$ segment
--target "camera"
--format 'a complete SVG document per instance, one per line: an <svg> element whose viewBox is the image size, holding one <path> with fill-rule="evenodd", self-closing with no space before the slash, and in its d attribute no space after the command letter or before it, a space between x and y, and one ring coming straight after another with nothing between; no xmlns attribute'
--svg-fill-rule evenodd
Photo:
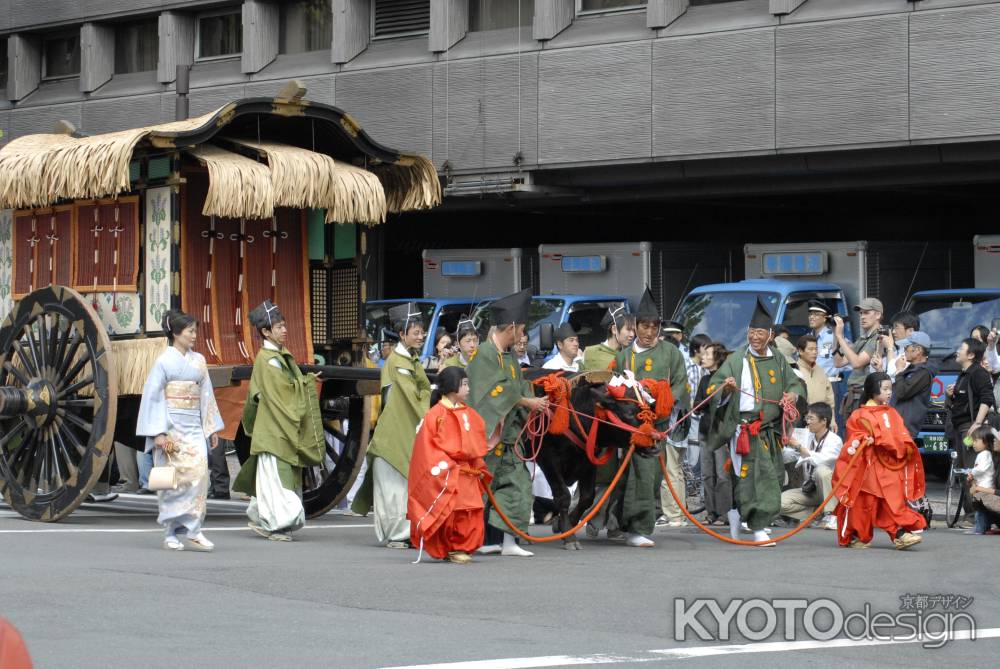
<svg viewBox="0 0 1000 669"><path fill-rule="evenodd" d="M841 314L834 314L826 317L826 324L832 328L836 326L835 318L839 318L846 323L850 322L849 321L849 317L845 315Z"/></svg>
<svg viewBox="0 0 1000 669"><path fill-rule="evenodd" d="M888 326L882 325L878 327L877 332L879 336L887 336L891 335L891 328Z"/></svg>

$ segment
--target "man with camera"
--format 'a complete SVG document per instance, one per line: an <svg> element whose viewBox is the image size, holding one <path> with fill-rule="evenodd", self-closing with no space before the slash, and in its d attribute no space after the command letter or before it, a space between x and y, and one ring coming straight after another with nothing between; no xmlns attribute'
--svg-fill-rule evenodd
<svg viewBox="0 0 1000 669"><path fill-rule="evenodd" d="M869 366L877 352L880 344L878 337L889 334L888 328L883 328L881 323L884 311L883 305L879 299L870 297L862 300L860 304L854 307L855 312L859 312L862 334L853 344L845 338L845 324L842 316L834 315L834 333L837 343L837 350L834 356L834 361L837 366L849 364L852 370L848 378L848 388L842 401L841 412L844 422L858 408L865 379L869 372Z"/></svg>
<svg viewBox="0 0 1000 669"><path fill-rule="evenodd" d="M805 420L809 435L806 443L798 443L793 437L786 448L794 451L798 466L805 467L802 488L792 488L781 493L781 515L801 521L810 516L827 497L832 489L833 471L843 445L842 439L831 429L833 412L826 402L816 402L809 405ZM820 524L824 529L836 530L836 519L833 513L837 503L836 498L831 498L826 504Z"/></svg>
<svg viewBox="0 0 1000 669"><path fill-rule="evenodd" d="M832 386L834 393L834 401L833 408L835 416L831 428L834 432L838 432L836 414L840 409L847 387L847 376L850 370L850 365L838 366L834 359L837 343L833 330L834 323L832 311L824 303L818 300L811 300L808 305L808 323L817 342L817 351L816 366L823 370Z"/></svg>
<svg viewBox="0 0 1000 669"><path fill-rule="evenodd" d="M913 334L920 330L920 321L918 316L912 312L904 311L894 315L890 321L891 325L888 334L884 334L879 337L879 348L878 353L873 359L870 365L870 372L886 372L894 382L899 373L906 369L909 363L905 354L905 344Z"/></svg>

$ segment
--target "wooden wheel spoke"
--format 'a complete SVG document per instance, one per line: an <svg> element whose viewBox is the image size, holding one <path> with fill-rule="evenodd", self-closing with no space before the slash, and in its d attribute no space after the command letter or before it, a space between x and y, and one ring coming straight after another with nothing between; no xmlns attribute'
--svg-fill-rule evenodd
<svg viewBox="0 0 1000 669"><path fill-rule="evenodd" d="M92 398L85 398L81 399L67 399L59 401L59 406L66 407L74 407L93 408L95 405L95 400Z"/></svg>
<svg viewBox="0 0 1000 669"><path fill-rule="evenodd" d="M79 459L75 459L67 446L64 438L62 429L58 427L52 431L63 460L69 473L70 478L77 476L78 472L78 465L82 457L85 453L85 449L81 448L78 452Z"/></svg>
<svg viewBox="0 0 1000 669"><path fill-rule="evenodd" d="M47 317L43 313L40 318L36 320L38 328L38 345L39 369L44 370L47 366L47 356L49 345L47 327Z"/></svg>
<svg viewBox="0 0 1000 669"><path fill-rule="evenodd" d="M74 393L79 390L94 383L94 377L91 375L82 380L67 387L61 390L56 394L59 399Z"/></svg>
<svg viewBox="0 0 1000 669"><path fill-rule="evenodd" d="M47 451L49 466L48 476L46 478L49 485L48 489L49 491L61 489L66 484L65 465L58 450L52 431L50 430L46 437Z"/></svg>
<svg viewBox="0 0 1000 669"><path fill-rule="evenodd" d="M66 372L68 368L72 363L75 356L80 347L83 342L76 329L71 327L69 337L68 335L69 349L67 352L65 345L61 355L57 372L57 378L61 380L66 378Z"/></svg>
<svg viewBox="0 0 1000 669"><path fill-rule="evenodd" d="M68 384L72 383L81 372L86 365L91 362L92 359L89 351L85 351L80 358L64 376L57 380L57 389L61 390L63 388Z"/></svg>
<svg viewBox="0 0 1000 669"><path fill-rule="evenodd" d="M25 324L22 328L34 365L34 371L35 375L39 375L42 368L42 362L36 342L35 335L31 328L30 324Z"/></svg>
<svg viewBox="0 0 1000 669"><path fill-rule="evenodd" d="M28 425L24 419L20 419L14 428L7 431L4 435L0 436L0 457L11 462L20 449L24 442L8 456L6 454L6 450L8 445L14 437L21 433Z"/></svg>
<svg viewBox="0 0 1000 669"><path fill-rule="evenodd" d="M27 372L33 376L38 376L38 370L32 358L27 354L25 352L20 342L15 339L11 343L14 350Z"/></svg>
<svg viewBox="0 0 1000 669"><path fill-rule="evenodd" d="M331 445L327 444L326 447L326 453L335 466L339 463L340 455L336 451Z"/></svg>
<svg viewBox="0 0 1000 669"><path fill-rule="evenodd" d="M65 424L59 425L58 429L59 433L67 439L80 457L81 460L86 455L87 449L81 442L70 426Z"/></svg>
<svg viewBox="0 0 1000 669"><path fill-rule="evenodd" d="M52 324L49 330L49 349L47 352L47 361L50 368L54 367L56 361L56 357L61 339L59 326L60 324L60 315L57 311L52 313Z"/></svg>
<svg viewBox="0 0 1000 669"><path fill-rule="evenodd" d="M93 429L92 423L86 421L72 412L60 409L56 411L60 416L70 423L78 427L89 434Z"/></svg>
<svg viewBox="0 0 1000 669"><path fill-rule="evenodd" d="M17 379L25 387L29 385L29 379L18 369L8 361L3 362L3 368Z"/></svg>

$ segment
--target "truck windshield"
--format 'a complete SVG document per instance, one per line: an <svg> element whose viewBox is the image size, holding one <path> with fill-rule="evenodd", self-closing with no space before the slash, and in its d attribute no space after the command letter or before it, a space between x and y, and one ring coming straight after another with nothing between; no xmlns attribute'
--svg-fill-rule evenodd
<svg viewBox="0 0 1000 669"><path fill-rule="evenodd" d="M941 297L916 295L909 308L920 317L920 329L930 336L932 347L932 358L940 360L949 356L955 351L964 339L969 337L972 329L979 324L990 328L993 319L1000 318L1000 298L994 295Z"/></svg>
<svg viewBox="0 0 1000 669"><path fill-rule="evenodd" d="M400 303L396 302L368 302L365 308L365 326L367 334L373 341L378 342L383 340L383 329L388 332L392 332L392 326L389 321L388 310ZM422 314L424 325L430 325L435 309L435 303L422 301L415 302Z"/></svg>
<svg viewBox="0 0 1000 669"><path fill-rule="evenodd" d="M565 302L561 299L549 298L533 298L530 304L526 331L529 338L529 344L537 347L539 339L539 326L543 323L552 323L554 327L558 327ZM485 338L492 324L490 319L489 302L484 302L476 309L473 320L480 333L481 338Z"/></svg>
<svg viewBox="0 0 1000 669"><path fill-rule="evenodd" d="M607 332L601 324L602 320L611 308L619 308L624 304L620 301L581 301L572 303L569 315L569 322L578 334L581 352L588 346L603 342L607 337Z"/></svg>
<svg viewBox="0 0 1000 669"><path fill-rule="evenodd" d="M688 336L703 333L723 344L730 350L745 343L747 328L755 307L756 299L759 295L772 314L777 312L779 297L778 293L734 292L719 292L688 295L681 308L680 319Z"/></svg>

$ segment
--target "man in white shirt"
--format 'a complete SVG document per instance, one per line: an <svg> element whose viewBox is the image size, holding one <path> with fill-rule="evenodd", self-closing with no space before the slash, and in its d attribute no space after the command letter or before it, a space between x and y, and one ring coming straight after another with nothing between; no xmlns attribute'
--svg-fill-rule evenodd
<svg viewBox="0 0 1000 669"><path fill-rule="evenodd" d="M802 489L794 488L782 492L780 515L790 517L800 521L808 517L827 497L832 489L832 477L836 462L843 445L842 439L830 429L833 416L832 408L824 402L809 404L806 422L809 433L807 443L799 443L793 439L787 449L797 460L797 465L805 468ZM838 500L831 498L824 508L820 524L826 529L837 530L836 517L832 514Z"/></svg>
<svg viewBox="0 0 1000 669"><path fill-rule="evenodd" d="M557 353L542 365L542 369L557 370L575 373L579 371L579 340L576 332L570 323L566 321L556 330L555 334Z"/></svg>

